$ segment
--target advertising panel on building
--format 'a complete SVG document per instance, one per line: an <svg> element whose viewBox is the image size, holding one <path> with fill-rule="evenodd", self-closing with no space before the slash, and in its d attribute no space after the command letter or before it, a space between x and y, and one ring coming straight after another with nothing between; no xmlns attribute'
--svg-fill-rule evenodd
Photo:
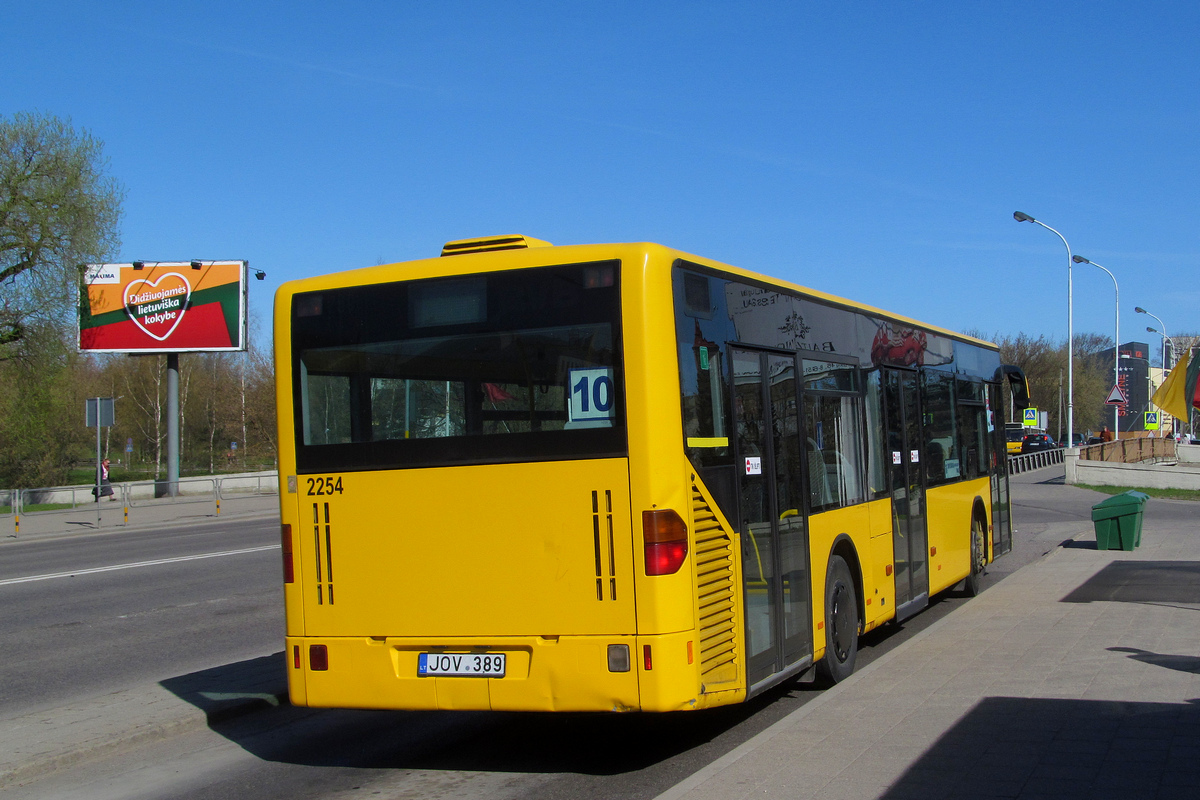
<svg viewBox="0 0 1200 800"><path fill-rule="evenodd" d="M79 327L79 350L89 352L151 353L162 352L240 351L246 348L246 291L247 261L192 261L188 262L142 262L90 265L86 268L80 292Z"/></svg>

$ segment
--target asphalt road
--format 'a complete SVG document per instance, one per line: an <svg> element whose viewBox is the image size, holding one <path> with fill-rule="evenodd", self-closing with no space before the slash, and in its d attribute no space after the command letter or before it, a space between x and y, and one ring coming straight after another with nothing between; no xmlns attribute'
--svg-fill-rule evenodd
<svg viewBox="0 0 1200 800"><path fill-rule="evenodd" d="M153 530L89 533L38 541L5 543L0 550L0 639L6 654L0 667L0 705L6 716L50 707L280 649L283 627L278 524L277 518L194 524Z"/></svg>
<svg viewBox="0 0 1200 800"><path fill-rule="evenodd" d="M677 715L581 715L325 711L280 707L156 742L9 792L12 797L149 798L469 797L476 798L652 798L817 696L821 687L791 683L737 707ZM21 641L20 650L52 650L18 659L15 687L0 686L0 703L54 703L76 691L95 692L279 652L281 646L277 549L0 587L0 602L19 603L21 620L6 614L0 632L5 641ZM138 535L121 545L77 538L24 556L31 560L16 568L6 561L0 578L62 571L62 565L114 564L275 544L276 521L236 524L222 534L193 528ZM1067 530L1077 530L1100 494L1061 486L1061 467L1013 477L1015 549L990 567L984 588L1061 544ZM858 664L863 667L968 601L967 597L948 592L915 618L863 636Z"/></svg>

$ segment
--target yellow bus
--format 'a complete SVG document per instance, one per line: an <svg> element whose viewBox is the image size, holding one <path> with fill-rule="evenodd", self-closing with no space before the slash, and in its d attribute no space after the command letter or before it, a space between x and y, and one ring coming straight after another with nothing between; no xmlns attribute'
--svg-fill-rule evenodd
<svg viewBox="0 0 1200 800"><path fill-rule="evenodd" d="M1027 430L1022 423L1005 423L1005 431L1007 447L1006 454L1013 455L1021 455L1023 439L1027 432L1033 432Z"/></svg>
<svg viewBox="0 0 1200 800"><path fill-rule="evenodd" d="M1001 365L995 345L843 299L654 244L554 246L527 236L450 241L438 257L288 282L275 297L275 342L288 674L292 704L325 707L571 711L689 710L739 702L785 680L821 673L836 682L852 673L860 634L920 611L934 594L962 584L974 592L985 564L1011 548L1002 402L1024 403L1024 376Z"/></svg>

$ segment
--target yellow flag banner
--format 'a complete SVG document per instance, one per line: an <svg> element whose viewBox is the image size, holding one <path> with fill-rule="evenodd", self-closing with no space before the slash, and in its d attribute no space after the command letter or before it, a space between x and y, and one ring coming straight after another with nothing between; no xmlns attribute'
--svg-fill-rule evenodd
<svg viewBox="0 0 1200 800"><path fill-rule="evenodd" d="M1163 383L1154 394L1152 400L1153 404L1175 417L1187 421L1198 389L1197 384L1200 373L1200 359L1190 359L1190 353L1185 352L1180 358Z"/></svg>

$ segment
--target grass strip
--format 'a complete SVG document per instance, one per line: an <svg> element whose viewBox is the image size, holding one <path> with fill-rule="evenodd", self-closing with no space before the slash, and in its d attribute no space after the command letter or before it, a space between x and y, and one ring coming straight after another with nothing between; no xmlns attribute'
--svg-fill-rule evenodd
<svg viewBox="0 0 1200 800"><path fill-rule="evenodd" d="M1200 490L1142 487L1114 486L1080 484L1074 484L1078 487L1112 495L1116 495L1129 491L1138 491L1153 497L1196 501L1200 501Z"/></svg>

